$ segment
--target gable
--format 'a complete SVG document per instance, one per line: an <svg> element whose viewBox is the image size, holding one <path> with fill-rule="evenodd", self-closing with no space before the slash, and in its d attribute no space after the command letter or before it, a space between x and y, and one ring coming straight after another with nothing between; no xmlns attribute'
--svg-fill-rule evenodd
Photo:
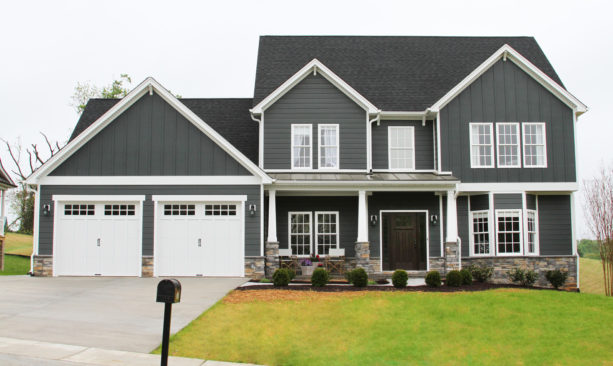
<svg viewBox="0 0 613 366"><path fill-rule="evenodd" d="M50 173L51 176L197 176L216 175L220 176L243 175L252 175L241 164L156 93L145 93L132 105L88 141Z"/></svg>

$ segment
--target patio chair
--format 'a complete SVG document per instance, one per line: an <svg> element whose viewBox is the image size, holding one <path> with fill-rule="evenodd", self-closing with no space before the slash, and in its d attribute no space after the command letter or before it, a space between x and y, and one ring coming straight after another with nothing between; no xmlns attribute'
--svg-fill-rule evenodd
<svg viewBox="0 0 613 366"><path fill-rule="evenodd" d="M344 274L345 268L345 249L330 249L328 255L325 259L325 265L327 269L330 273L337 273L341 275Z"/></svg>
<svg viewBox="0 0 613 366"><path fill-rule="evenodd" d="M294 256L292 252L291 248L289 249L280 249L278 250L279 260L279 268L285 268L290 269L296 272L298 267L298 260L297 256Z"/></svg>

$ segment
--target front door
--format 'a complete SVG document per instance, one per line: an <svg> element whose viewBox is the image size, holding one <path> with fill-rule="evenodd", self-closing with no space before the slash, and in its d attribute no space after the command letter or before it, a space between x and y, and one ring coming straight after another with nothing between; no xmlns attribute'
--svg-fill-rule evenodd
<svg viewBox="0 0 613 366"><path fill-rule="evenodd" d="M382 223L383 255L383 270L389 271L398 269L411 270L426 270L427 253L426 248L426 213L404 212L394 212L392 213L383 213Z"/></svg>

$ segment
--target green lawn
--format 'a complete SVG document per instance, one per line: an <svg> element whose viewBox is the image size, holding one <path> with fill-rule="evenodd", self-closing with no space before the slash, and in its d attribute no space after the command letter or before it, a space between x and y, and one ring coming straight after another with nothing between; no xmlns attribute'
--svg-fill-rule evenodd
<svg viewBox="0 0 613 366"><path fill-rule="evenodd" d="M586 293L599 294L604 295L604 287L603 272L602 268L601 261L596 259L580 258L580 286L581 292Z"/></svg>
<svg viewBox="0 0 613 366"><path fill-rule="evenodd" d="M14 255L5 255L5 262L4 271L0 271L0 275L24 275L28 273L30 269L30 257L25 257Z"/></svg>
<svg viewBox="0 0 613 366"><path fill-rule="evenodd" d="M21 234L15 233L6 233L5 246L5 253L9 254L13 254L25 256L31 256L33 247L32 246L33 239L32 235Z"/></svg>
<svg viewBox="0 0 613 366"><path fill-rule="evenodd" d="M537 365L611 364L613 358L613 299L590 294L531 290L500 290L466 293L355 293L336 294L290 291L234 291L172 338L170 347L171 355L217 360L274 365L460 365L487 365L492 364Z"/></svg>

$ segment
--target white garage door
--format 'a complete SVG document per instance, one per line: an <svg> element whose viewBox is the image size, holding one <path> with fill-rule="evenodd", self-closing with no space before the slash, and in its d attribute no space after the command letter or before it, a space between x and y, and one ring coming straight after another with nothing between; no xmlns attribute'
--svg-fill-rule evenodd
<svg viewBox="0 0 613 366"><path fill-rule="evenodd" d="M242 202L159 202L156 211L156 241L155 246L156 268L156 275L161 276L244 276L244 223L242 211Z"/></svg>
<svg viewBox="0 0 613 366"><path fill-rule="evenodd" d="M140 202L91 202L83 201L75 202L66 201L57 203L54 244L54 275L111 276L141 276L141 217Z"/></svg>

